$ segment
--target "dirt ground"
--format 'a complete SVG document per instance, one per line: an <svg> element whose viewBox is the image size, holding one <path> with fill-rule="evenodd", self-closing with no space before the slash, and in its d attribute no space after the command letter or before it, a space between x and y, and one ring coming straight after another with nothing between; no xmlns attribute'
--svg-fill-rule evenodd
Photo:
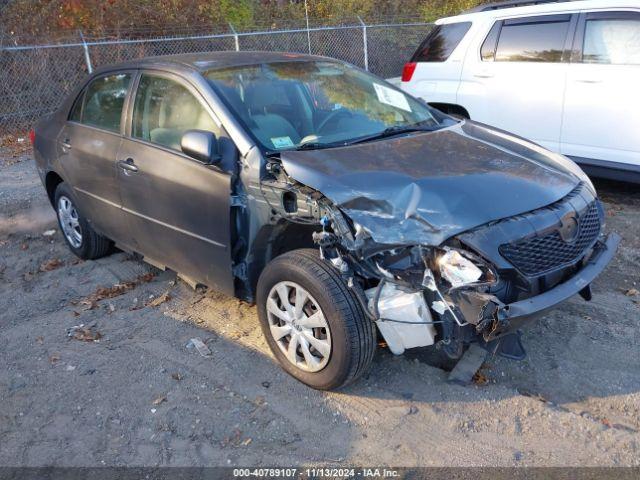
<svg viewBox="0 0 640 480"><path fill-rule="evenodd" d="M430 364L428 349L419 349L399 358L380 348L369 375L343 391L323 394L299 384L280 370L260 334L255 307L213 292L197 293L167 272L161 272L121 252L97 261L79 262L66 248L31 159L23 153L12 156L6 147L0 161L0 466L200 465L265 465L336 464L410 466L491 466L640 465L640 213L640 187L603 181L596 184L607 205L608 227L624 236L617 258L594 284L594 299L589 304L577 296L534 325L523 337L529 355L523 363L491 358L472 387L445 384L446 373ZM207 359L187 344L197 336L213 351ZM70 338L67 330L82 323L85 327Z"/></svg>

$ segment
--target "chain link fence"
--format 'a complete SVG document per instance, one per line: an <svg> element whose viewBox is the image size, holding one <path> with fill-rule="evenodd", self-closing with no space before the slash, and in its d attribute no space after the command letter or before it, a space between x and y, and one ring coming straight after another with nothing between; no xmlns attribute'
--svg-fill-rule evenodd
<svg viewBox="0 0 640 480"><path fill-rule="evenodd" d="M399 76L403 66L432 27L426 23L366 24L359 19L357 23L320 27L238 32L231 26L224 33L204 35L177 35L158 38L86 39L78 31L78 41L61 44L35 45L0 45L0 133L24 132L39 118L55 110L65 97L89 71L101 66L149 56L231 50L285 51L328 56L355 64L385 78Z"/></svg>

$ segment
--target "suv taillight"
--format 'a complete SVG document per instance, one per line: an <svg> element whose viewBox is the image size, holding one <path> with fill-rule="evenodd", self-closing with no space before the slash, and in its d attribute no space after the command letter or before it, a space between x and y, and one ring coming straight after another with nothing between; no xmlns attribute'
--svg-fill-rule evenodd
<svg viewBox="0 0 640 480"><path fill-rule="evenodd" d="M402 74L402 79L401 77L402 82L409 82L411 79L414 73L417 66L417 63L413 62L405 63Z"/></svg>

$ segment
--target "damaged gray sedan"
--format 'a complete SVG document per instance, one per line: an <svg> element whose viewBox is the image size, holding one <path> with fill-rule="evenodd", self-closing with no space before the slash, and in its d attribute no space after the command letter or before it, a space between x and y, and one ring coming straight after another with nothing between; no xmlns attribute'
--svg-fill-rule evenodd
<svg viewBox="0 0 640 480"><path fill-rule="evenodd" d="M517 332L520 327L574 294L591 299L590 283L608 265L619 243L618 235L603 236L604 210L589 179L573 162L518 137L469 121L458 121L435 110L376 77L343 62L313 56L259 52L224 52L145 59L101 69L85 80L56 113L40 121L34 131L34 148L39 172L70 249L81 258L92 259L108 254L114 246L138 254L158 268L174 270L191 285L202 284L257 304L260 322L271 349L286 372L315 389L336 389L366 373L380 339L397 355L410 348L429 347L456 361L470 346L520 359L524 354Z"/></svg>

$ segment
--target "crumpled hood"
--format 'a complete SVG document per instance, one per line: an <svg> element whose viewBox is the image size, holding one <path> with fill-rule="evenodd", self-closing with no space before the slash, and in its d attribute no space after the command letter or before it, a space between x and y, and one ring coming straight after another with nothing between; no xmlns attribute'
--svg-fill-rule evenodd
<svg viewBox="0 0 640 480"><path fill-rule="evenodd" d="M415 244L438 245L448 238L475 227L549 205L559 200L576 187L580 180L574 172L577 167L569 161L521 138L468 121L446 129L345 147L320 150L282 152L281 159L285 170L294 179L321 192L354 221L363 226L376 242L386 244Z"/></svg>

